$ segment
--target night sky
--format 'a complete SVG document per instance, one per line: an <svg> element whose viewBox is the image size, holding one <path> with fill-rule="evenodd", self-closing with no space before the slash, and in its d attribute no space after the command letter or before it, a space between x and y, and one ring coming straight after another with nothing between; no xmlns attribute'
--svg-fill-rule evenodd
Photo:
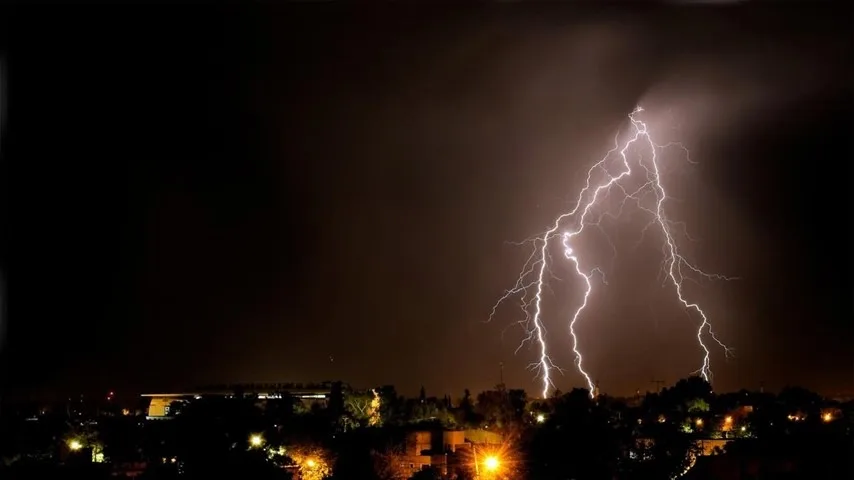
<svg viewBox="0 0 854 480"><path fill-rule="evenodd" d="M510 326L522 312L509 303L485 324L496 298L512 285L528 251L506 243L538 234L571 203L590 165L606 151L636 103L643 105L654 127L689 146L696 166L674 158L666 181L677 199L669 209L695 239L682 247L699 266L740 280L688 286L688 294L705 305L720 337L736 350L733 360L713 352L716 391L800 384L828 394L854 391L854 287L852 280L852 21L848 8L790 6L641 9L500 6L445 10L409 7L346 7L326 3L264 10L103 8L11 9L0 15L0 74L2 78L2 239L5 283L4 387L20 392L184 389L209 383L343 380L360 387L392 383L403 393L459 394L496 385L502 361L506 383L538 393L541 385L526 368L537 352L528 346L513 354L523 332ZM580 325L588 366L605 392L623 395L651 388L653 378L671 383L701 366L693 322L676 305L672 290L656 279L661 258L654 234L632 255L642 219L610 226L619 252ZM577 287L558 269L546 314L550 349L566 373L555 381L564 392L584 382L573 369L566 323ZM601 237L589 236L583 245L601 261L609 261Z"/></svg>

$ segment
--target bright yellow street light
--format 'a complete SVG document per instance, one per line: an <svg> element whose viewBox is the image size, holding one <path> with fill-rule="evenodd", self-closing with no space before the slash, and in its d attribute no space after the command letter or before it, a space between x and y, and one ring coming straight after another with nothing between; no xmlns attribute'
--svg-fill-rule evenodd
<svg viewBox="0 0 854 480"><path fill-rule="evenodd" d="M83 447L82 443L78 440L75 439L68 442L68 446L71 451L78 451L82 449Z"/></svg>
<svg viewBox="0 0 854 480"><path fill-rule="evenodd" d="M696 426L698 427L702 427L704 422L703 423L703 419L699 418L697 419L696 420Z"/></svg>
<svg viewBox="0 0 854 480"><path fill-rule="evenodd" d="M251 435L249 439L250 445L253 447L259 447L263 445L264 441L262 436L257 434L253 435Z"/></svg>
<svg viewBox="0 0 854 480"><path fill-rule="evenodd" d="M495 456L487 456L484 460L484 467L486 471L490 472L494 472L498 470L500 466L499 459Z"/></svg>
<svg viewBox="0 0 854 480"><path fill-rule="evenodd" d="M726 416L725 419L725 423L728 424L732 424L733 420L732 416Z"/></svg>
<svg viewBox="0 0 854 480"><path fill-rule="evenodd" d="M541 413L537 415L536 418L537 423L544 423L545 421L545 415Z"/></svg>
<svg viewBox="0 0 854 480"><path fill-rule="evenodd" d="M313 468L317 465L316 461L312 459L308 459L306 462L306 466L309 468Z"/></svg>
<svg viewBox="0 0 854 480"><path fill-rule="evenodd" d="M822 414L822 420L825 422L829 422L833 420L833 417L831 413L829 412Z"/></svg>

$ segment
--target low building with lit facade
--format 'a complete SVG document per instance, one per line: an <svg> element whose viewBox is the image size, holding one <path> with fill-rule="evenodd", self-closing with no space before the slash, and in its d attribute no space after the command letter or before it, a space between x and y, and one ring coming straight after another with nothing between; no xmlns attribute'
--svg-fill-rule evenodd
<svg viewBox="0 0 854 480"><path fill-rule="evenodd" d="M395 456L394 460L398 465L396 470L410 476L422 470L432 468L436 469L443 475L449 475L458 467L468 465L475 461L477 450L503 444L503 437L497 433L478 430L446 430L430 431L424 430L411 432L407 435L405 448L402 454Z"/></svg>
<svg viewBox="0 0 854 480"><path fill-rule="evenodd" d="M174 414L171 410L175 402L188 403L198 399L215 397L222 398L231 398L238 396L256 399L262 403L269 399L276 399L288 396L300 401L307 409L315 405L326 406L333 388L331 383L305 385L299 384L263 384L224 386L200 389L190 392L156 393L143 394L140 396L149 400L146 418L152 420L159 420L173 418Z"/></svg>

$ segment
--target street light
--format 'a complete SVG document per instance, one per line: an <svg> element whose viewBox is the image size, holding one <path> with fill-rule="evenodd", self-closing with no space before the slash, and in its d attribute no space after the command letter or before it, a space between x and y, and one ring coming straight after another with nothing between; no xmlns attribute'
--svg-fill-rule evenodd
<svg viewBox="0 0 854 480"><path fill-rule="evenodd" d="M75 439L68 442L68 446L71 451L78 451L82 449L83 447L82 443L78 440Z"/></svg>
<svg viewBox="0 0 854 480"><path fill-rule="evenodd" d="M829 412L822 414L822 420L827 423L832 421L833 419L833 417L831 413Z"/></svg>
<svg viewBox="0 0 854 480"><path fill-rule="evenodd" d="M537 415L536 418L537 423L544 423L545 421L545 415L541 413Z"/></svg>
<svg viewBox="0 0 854 480"><path fill-rule="evenodd" d="M478 458L478 449L475 444L473 447L475 474L475 479L481 479L483 474L488 478L495 478L501 468L500 452L494 452L494 451L483 456L481 461Z"/></svg>
<svg viewBox="0 0 854 480"><path fill-rule="evenodd" d="M256 448L262 446L264 442L263 438L261 435L255 434L250 436L249 441L251 446Z"/></svg>
<svg viewBox="0 0 854 480"><path fill-rule="evenodd" d="M309 468L313 468L316 467L317 463L312 459L308 459L306 462L306 466Z"/></svg>

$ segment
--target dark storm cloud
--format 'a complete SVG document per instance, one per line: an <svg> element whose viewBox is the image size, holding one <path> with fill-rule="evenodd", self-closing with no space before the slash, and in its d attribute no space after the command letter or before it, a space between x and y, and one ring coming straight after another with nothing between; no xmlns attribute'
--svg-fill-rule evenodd
<svg viewBox="0 0 854 480"><path fill-rule="evenodd" d="M305 333L329 344L338 359L347 359L345 379L370 373L369 382L380 382L389 375L403 378L398 382L411 391L431 372L458 371L460 389L467 376L480 388L495 381L498 359L516 347L510 343L494 349L499 331L484 326L490 300L511 277L496 274L496 264L508 264L504 241L537 232L552 212L535 209L538 203L554 206L565 193L566 180L579 174L572 157L584 157L609 140L609 134L591 142L590 137L632 106L643 91L650 75L641 64L630 76L619 74L622 63L637 65L638 42L630 42L639 27L619 21L601 25L582 22L533 28L541 19L514 20L499 16L482 23L459 21L451 28L430 24L407 33L392 47L366 48L355 35L327 51L329 57L346 59L354 67L347 81L332 88L309 89L337 107L313 112L322 117L281 139L285 153L322 132L327 142L312 153L335 162L318 162L316 203L329 211L320 212L323 231L314 253L324 258L323 267L314 270L315 282L324 286L312 310L342 333L339 339L329 339L326 327ZM373 350L410 360L401 373ZM400 31L377 33L376 45L384 45ZM288 103L270 105L284 116L292 116ZM488 354L466 355L473 348Z"/></svg>
<svg viewBox="0 0 854 480"><path fill-rule="evenodd" d="M571 195L589 161L601 153L629 109L661 83L665 73L678 78L699 62L706 73L737 70L729 84L705 86L706 96L727 95L739 115L764 113L745 102L760 95L766 99L821 89L823 81L803 83L803 71L827 73L786 59L787 53L768 55L768 39L726 26L727 18L698 27L697 19L625 15L580 17L569 21L551 21L543 14L518 19L496 16L481 22L440 18L419 24L372 25L367 38L357 26L336 35L334 44L319 43L325 59L308 88L291 90L307 97L304 111L287 102L259 103L303 124L281 138L286 154L304 144L300 134L328 145L311 144L305 149L320 160L310 199L322 221L311 220L310 231L317 237L309 276L315 301L303 305L303 315L340 332L338 339L329 339L328 330L297 327L294 335L317 339L304 345L326 344L342 365L329 365L324 374L375 383L392 376L410 391L440 371L459 371L459 378L491 383L498 360L507 359L514 342L508 335L496 349L472 350L472 346L497 341L497 331L480 325L494 296L513 279L495 264L509 265L517 252L508 252L502 243L540 230ZM655 334L669 338L670 356L662 358L617 342L598 347L603 380L612 387L647 376L646 371L608 377L616 357L655 358L672 368L653 365L648 372L675 378L693 366L698 353L693 343L672 344L675 338L692 338L684 323L662 325ZM638 313L630 300L611 312L599 311L605 329L610 318L618 328L628 321L648 334L649 317ZM387 357L412 359L402 373L388 364ZM718 123L735 122L735 114L718 113ZM804 51L774 45L801 60ZM682 319L672 308L655 316ZM518 371L509 378L523 383L529 374ZM552 324L553 339L560 338L561 322ZM321 353L310 346L304 354L312 359ZM524 351L515 363L520 367L529 362ZM614 298L633 298L615 287ZM293 73L274 58L279 72ZM749 234L734 233L730 238L750 238ZM679 30L669 24L688 20ZM596 337L595 322L588 333ZM445 377L440 384L457 380Z"/></svg>
<svg viewBox="0 0 854 480"><path fill-rule="evenodd" d="M460 379L478 378L479 386L493 383L498 362L505 359L513 381L522 382L530 375L522 370L533 354L524 350L516 360L508 357L519 339L499 332L516 318L502 315L493 327L481 325L489 305L512 281L525 253L504 248L504 240L518 240L541 230L573 194L589 162L603 152L627 113L640 100L650 109L670 112L696 143L703 143L704 135L691 130L745 128L746 119L761 117L770 104L796 103L838 81L832 54L807 55L832 42L819 37L806 46L798 38L779 40L782 34L766 27L754 33L733 24L726 15L702 15L636 16L630 14L556 21L537 15L515 19L499 16L446 26L419 25L392 42L404 27L377 27L369 47L355 34L325 52L350 67L332 71L348 71L348 82L306 89L337 108L313 109L315 124L303 125L309 139L322 133L329 140L317 157L338 158L339 174L328 162L320 162L323 199L350 191L350 201L323 204L332 211L322 217L333 232L315 247L331 266L314 272L326 288L321 295L328 321L347 332L343 346L331 339L331 350L349 352L354 361L344 377L356 377L366 370L374 372L373 383L394 371L373 349L412 359L405 386L412 389L432 372L453 370ZM673 379L693 369L701 358L693 341L692 324L673 308L672 293L656 294L671 305L662 312L649 313L650 305L625 304L621 310L597 312L604 332L633 321L639 335L651 336L650 343L601 345L598 361L611 388L625 391L655 374ZM705 256L734 274L751 276L752 270L720 260L743 243L762 249L747 220L739 220L739 208L706 207L695 198L694 211L716 220L693 227L707 232L726 223L730 236L718 239ZM728 317L747 323L755 320L731 312L745 307L733 304L715 309L723 330L737 337ZM608 374L621 368L608 360L622 357L655 359L643 370ZM566 337L558 320L550 328L555 349ZM290 135L282 139L286 152L301 142ZM274 102L269 107L288 117L293 111ZM649 330L660 316L675 322ZM664 345L672 352L669 357L655 354ZM751 351L749 339L743 338L740 350ZM565 366L572 362L568 355L558 354ZM719 296L739 286L725 286ZM564 310L551 317L567 317Z"/></svg>
<svg viewBox="0 0 854 480"><path fill-rule="evenodd" d="M717 330L736 350L736 360L724 363L718 354L718 386L726 389L765 382L773 386L797 381L820 388L838 388L850 374L851 350L837 337L818 332L836 327L807 328L809 336L829 350L819 359L804 360L811 350L787 332L805 329L802 318L820 318L819 323L842 326L851 315L846 288L832 272L815 270L811 265L823 263L815 249L819 243L833 256L847 263L843 240L817 240L826 227L812 209L824 209L845 223L850 219L850 206L835 199L844 177L830 178L823 169L807 166L820 157L837 164L851 155L843 133L849 126L851 71L838 60L850 56L850 45L834 40L840 24L826 20L820 29L789 23L785 37L772 24L734 34L726 23L706 25L705 38L674 58L660 79L641 100L647 108L667 113L656 125L660 128L677 128L680 140L694 148L693 155L700 165L678 180L680 204L670 206L679 219L686 219L693 235L703 239L699 246L686 241L693 257L709 269L742 277L726 286L709 286L692 294L711 309ZM663 368L665 379L679 375L678 368ZM771 295L772 291L789 291L790 295ZM673 358L687 359L688 352Z"/></svg>
<svg viewBox="0 0 854 480"><path fill-rule="evenodd" d="M794 326L775 290L798 291L796 283L780 281L793 244L769 217L786 189L771 189L755 167L770 158L806 162L802 157L776 156L754 138L758 127L770 124L830 91L848 92L851 74L843 64L845 24L832 14L738 10L618 11L568 9L392 12L346 11L329 6L208 19L199 30L179 21L156 20L158 38L133 35L154 27L126 19L20 53L17 65L40 109L19 120L42 130L28 141L18 140L17 154L51 165L50 179L22 163L22 185L41 185L44 198L28 206L18 271L17 358L39 343L71 380L88 371L91 385L114 380L138 389L226 381L343 379L362 386L394 382L403 391L455 392L492 386L504 361L506 382L538 390L526 368L535 352L525 349L513 356L521 332L505 328L520 317L508 306L491 325L484 323L495 300L512 282L527 253L506 243L538 233L572 201L590 163L602 155L638 101L648 110L652 123L689 144L700 164L679 174L674 212L702 242L684 247L702 266L744 279L695 291L709 305L721 335L737 347L738 359L726 365L716 357L720 388L809 381L816 364L830 373L814 387L836 386L841 374L826 361L774 373L798 336L772 331L776 323ZM622 393L644 386L653 376L671 380L699 366L690 321L674 306L671 290L629 281L655 275L658 262L652 243L646 259L635 260L621 248L618 267L584 326L592 361L606 391ZM563 321L572 304L551 306L548 337L562 367L572 366ZM564 390L581 381L570 369L557 383ZM829 322L818 342L844 331ZM555 299L567 296L572 286L555 282ZM590 237L590 248L606 259L601 240ZM71 69L77 74L63 83L52 81ZM83 113L40 117L37 111ZM616 239L630 247L636 236ZM822 143L805 135L804 146ZM795 139L798 129L780 129Z"/></svg>

